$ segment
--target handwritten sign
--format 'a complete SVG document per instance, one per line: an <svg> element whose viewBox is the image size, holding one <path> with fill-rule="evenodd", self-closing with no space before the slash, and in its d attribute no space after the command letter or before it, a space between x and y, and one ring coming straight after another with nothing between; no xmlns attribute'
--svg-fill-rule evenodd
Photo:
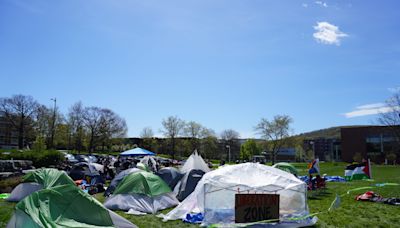
<svg viewBox="0 0 400 228"><path fill-rule="evenodd" d="M274 219L279 219L279 194L235 194L235 222L238 223L256 222L258 221Z"/></svg>

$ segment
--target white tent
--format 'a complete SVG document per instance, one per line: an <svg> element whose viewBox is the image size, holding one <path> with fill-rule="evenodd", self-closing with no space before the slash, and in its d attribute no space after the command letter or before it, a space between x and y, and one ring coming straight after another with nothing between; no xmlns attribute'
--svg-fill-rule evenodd
<svg viewBox="0 0 400 228"><path fill-rule="evenodd" d="M143 157L140 161L140 163L141 163L147 166L151 171L155 172L159 171L157 169L157 163L155 159L151 156L147 156Z"/></svg>
<svg viewBox="0 0 400 228"><path fill-rule="evenodd" d="M197 150L195 150L192 154L186 161L184 165L180 168L181 173L184 173L191 172L189 171L195 169L199 170L203 170L204 172L208 172L211 170L202 158L197 152Z"/></svg>
<svg viewBox="0 0 400 228"><path fill-rule="evenodd" d="M171 220L181 219L185 218L188 213L203 213L204 216L203 225L208 225L218 223L227 224L234 223L235 219L235 194L242 192L259 193L272 193L280 195L280 203L279 212L281 220L288 217L295 217L308 215L307 196L306 184L291 174L281 170L260 164L252 163L246 163L235 165L227 165L207 173L201 179L193 193L190 195L173 210L164 216L164 221Z"/></svg>

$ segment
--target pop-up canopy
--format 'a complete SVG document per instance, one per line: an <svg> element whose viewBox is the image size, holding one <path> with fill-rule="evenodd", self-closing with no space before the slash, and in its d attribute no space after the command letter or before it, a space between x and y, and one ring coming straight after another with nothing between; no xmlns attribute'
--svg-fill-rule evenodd
<svg viewBox="0 0 400 228"><path fill-rule="evenodd" d="M135 149L128 150L121 153L120 155L123 156L153 156L156 154L152 152L141 148L133 148Z"/></svg>

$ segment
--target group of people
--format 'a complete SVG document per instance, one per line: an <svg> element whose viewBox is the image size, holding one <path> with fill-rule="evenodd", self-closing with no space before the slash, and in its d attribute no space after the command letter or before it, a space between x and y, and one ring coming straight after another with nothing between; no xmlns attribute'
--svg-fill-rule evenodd
<svg viewBox="0 0 400 228"><path fill-rule="evenodd" d="M322 189L326 187L326 181L324 177L321 177L318 173L314 178L312 174L309 174L308 183L307 181L308 186L308 190L311 190Z"/></svg>

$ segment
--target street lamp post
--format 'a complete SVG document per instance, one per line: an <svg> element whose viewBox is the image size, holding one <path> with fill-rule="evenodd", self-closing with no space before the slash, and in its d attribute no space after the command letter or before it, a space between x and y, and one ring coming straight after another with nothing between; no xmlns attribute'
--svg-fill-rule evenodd
<svg viewBox="0 0 400 228"><path fill-rule="evenodd" d="M228 148L228 162L232 161L231 160L231 149L230 145L226 145L226 148Z"/></svg>

